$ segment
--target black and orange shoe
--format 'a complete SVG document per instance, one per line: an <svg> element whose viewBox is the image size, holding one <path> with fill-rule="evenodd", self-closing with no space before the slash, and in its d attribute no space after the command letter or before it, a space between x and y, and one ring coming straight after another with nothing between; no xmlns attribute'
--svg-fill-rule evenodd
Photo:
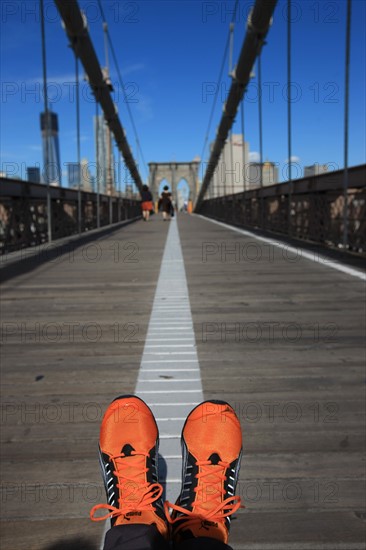
<svg viewBox="0 0 366 550"><path fill-rule="evenodd" d="M241 507L240 497L234 495L239 473L242 450L242 436L240 423L232 407L227 402L214 400L204 402L195 408L187 417L182 433L183 470L181 492L175 504L165 502L165 509L168 521L172 524L173 539L176 544L192 538L207 537L227 543L230 525L230 516ZM169 508L172 508L172 516L169 515Z"/></svg>
<svg viewBox="0 0 366 550"><path fill-rule="evenodd" d="M149 407L139 398L135 396L122 396L117 398L110 404L105 413L102 422L100 432L99 457L108 503L95 505L90 512L90 516L93 521L100 521L110 518L112 527L117 525L146 524L150 525L154 524L163 537L168 538L168 528L161 496L163 491L162 487L158 482L158 447L159 439L158 428L153 414ZM101 509L107 509L109 513L101 517L95 516L96 512Z"/></svg>

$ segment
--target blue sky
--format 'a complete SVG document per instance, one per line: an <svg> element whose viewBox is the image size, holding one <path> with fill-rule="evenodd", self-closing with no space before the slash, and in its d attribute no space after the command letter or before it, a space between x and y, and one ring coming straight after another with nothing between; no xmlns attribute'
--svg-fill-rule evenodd
<svg viewBox="0 0 366 550"><path fill-rule="evenodd" d="M227 61L222 82L217 80L235 1L143 1L103 0L104 9L122 73L146 162L155 161L188 161L201 154L216 86L221 88L208 141L213 141L225 98L230 86ZM293 2L293 20L292 78L298 99L293 103L293 137L292 152L299 177L304 166L316 163L331 163L334 168L343 166L345 30L346 0ZM38 114L43 110L41 45L38 0L12 1L1 0L1 63L2 85L1 120L1 170L13 171L25 177L25 167L42 163L41 138ZM286 49L286 2L279 1L262 55L263 138L264 158L278 163L282 181L287 160ZM47 66L53 110L59 115L61 163L65 172L67 162L76 161L76 124L74 88L74 59L56 9L51 0L45 0L46 12ZM352 0L352 27L350 99L350 139L349 162L350 166L365 163L365 34L366 3L362 0ZM81 156L94 163L95 157L92 117L95 113L95 105L86 83L82 81L81 116ZM252 160L257 158L259 149L257 76L251 82L245 102L245 138L249 143ZM102 21L95 0L83 0L78 2L88 16L90 33L100 62L104 64ZM136 143L112 59L110 59L112 80L116 87L115 100L132 149L136 154ZM246 15L253 2L241 1L235 22L233 61L237 61L245 33ZM240 115L233 128L235 133L241 133ZM146 179L147 173L141 165L142 178Z"/></svg>

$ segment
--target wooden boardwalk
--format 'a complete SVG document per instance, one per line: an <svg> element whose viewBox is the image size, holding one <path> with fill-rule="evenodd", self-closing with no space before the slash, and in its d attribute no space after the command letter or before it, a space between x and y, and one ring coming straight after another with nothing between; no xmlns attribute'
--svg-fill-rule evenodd
<svg viewBox="0 0 366 550"><path fill-rule="evenodd" d="M180 215L178 221L205 399L218 398L231 402L243 424L244 454L238 490L246 505L232 523L231 544L235 550L358 550L365 547L365 449L364 312L365 284L361 280L324 264L293 256L257 240L195 216ZM134 392L169 225L154 217L150 223L137 222L95 239L94 243L66 245L61 256L42 262L31 271L21 270L2 285L1 466L2 550L43 550L70 549L99 550L104 525L91 523L87 515L92 505L105 500L96 456L100 419L108 403L117 395Z"/></svg>

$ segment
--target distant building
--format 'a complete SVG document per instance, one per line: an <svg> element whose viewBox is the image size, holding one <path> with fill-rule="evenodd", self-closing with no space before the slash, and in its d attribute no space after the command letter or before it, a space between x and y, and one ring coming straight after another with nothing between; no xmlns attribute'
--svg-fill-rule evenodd
<svg viewBox="0 0 366 550"><path fill-rule="evenodd" d="M81 178L80 167L78 163L76 162L71 162L67 163L67 175L68 187L71 188L78 188Z"/></svg>
<svg viewBox="0 0 366 550"><path fill-rule="evenodd" d="M242 192L244 188L248 189L248 178L247 169L243 169L247 166L249 155L249 146L248 142L243 142L243 138L242 134L232 134L225 144L208 190L208 197L213 197ZM211 152L214 144L212 142L211 147Z"/></svg>
<svg viewBox="0 0 366 550"><path fill-rule="evenodd" d="M36 183L41 183L41 178L40 167L27 167L27 179L29 182Z"/></svg>
<svg viewBox="0 0 366 550"><path fill-rule="evenodd" d="M96 160L97 164L96 171L96 185L99 186L99 192L103 194L107 194L107 179L108 181L107 167L108 139L111 140L110 134L107 130L104 115L97 116L94 117L94 130L95 138ZM111 184L113 188L115 187L114 182L114 156L111 141L109 145L111 153L111 176L112 180Z"/></svg>
<svg viewBox="0 0 366 550"><path fill-rule="evenodd" d="M317 175L328 172L328 165L326 164L320 164L316 163L312 165L304 167L304 177L309 177Z"/></svg>
<svg viewBox="0 0 366 550"><path fill-rule="evenodd" d="M132 185L126 184L125 193L126 198L132 198L133 196L133 190Z"/></svg>
<svg viewBox="0 0 366 550"><path fill-rule="evenodd" d="M77 162L73 162L67 163L67 171L68 187L78 189L80 184L80 189L89 192L93 190L94 180L89 170L89 161L85 158L81 160L80 167Z"/></svg>
<svg viewBox="0 0 366 550"><path fill-rule="evenodd" d="M249 188L251 189L256 188L261 186L261 177L262 179L262 185L265 186L273 185L278 183L278 168L274 163L269 161L265 161L261 166L261 163L253 162L249 164Z"/></svg>
<svg viewBox="0 0 366 550"><path fill-rule="evenodd" d="M93 181L91 174L89 170L89 164L88 160L85 158L81 160L81 189L85 191L91 192L93 189L92 185Z"/></svg>
<svg viewBox="0 0 366 550"><path fill-rule="evenodd" d="M44 166L43 175L44 183L47 184L61 185L61 179L62 175L61 168L59 143L58 134L58 119L57 114L50 111L48 111L48 115L46 118L46 113L42 112L40 116L43 147L43 156Z"/></svg>

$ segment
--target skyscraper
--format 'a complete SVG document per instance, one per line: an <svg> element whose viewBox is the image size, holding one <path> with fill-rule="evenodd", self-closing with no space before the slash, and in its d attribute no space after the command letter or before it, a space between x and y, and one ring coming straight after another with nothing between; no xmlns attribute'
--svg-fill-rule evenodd
<svg viewBox="0 0 366 550"><path fill-rule="evenodd" d="M37 183L41 183L40 167L36 166L32 167L27 167L27 180L30 182Z"/></svg>
<svg viewBox="0 0 366 550"><path fill-rule="evenodd" d="M309 177L322 174L328 172L328 165L326 164L320 164L316 163L312 165L304 167L304 177Z"/></svg>
<svg viewBox="0 0 366 550"><path fill-rule="evenodd" d="M81 161L81 188L83 191L87 191L89 192L93 190L93 182L92 177L90 173L88 160L84 157Z"/></svg>
<svg viewBox="0 0 366 550"><path fill-rule="evenodd" d="M265 186L273 185L278 183L278 169L275 163L271 162L267 160L261 164L257 162L253 162L249 164L249 189L261 187L261 175L262 177L262 185ZM262 167L262 174L261 171L261 165Z"/></svg>
<svg viewBox="0 0 366 550"><path fill-rule="evenodd" d="M105 193L106 173L106 145L105 141L104 120L104 116L94 116L94 133L95 137L96 161L96 185L100 193Z"/></svg>
<svg viewBox="0 0 366 550"><path fill-rule="evenodd" d="M110 151L110 173L111 181L110 185L114 189L115 185L114 170L113 171L114 161L113 149L110 143L108 146L108 139L111 141L110 132L106 131L106 124L103 115L94 118L94 131L95 137L96 159L97 164L96 175L96 187L99 183L99 192L105 194L111 191L107 189L108 175L108 151Z"/></svg>
<svg viewBox="0 0 366 550"><path fill-rule="evenodd" d="M225 145L214 173L212 181L209 188L209 197L221 196L227 194L238 193L244 191L244 183L243 179L245 178L245 185L248 189L248 177L247 170L244 170L244 162L247 168L249 154L249 146L248 142L244 142L243 148L243 138L242 134L232 134L229 138ZM211 151L213 146L212 142Z"/></svg>
<svg viewBox="0 0 366 550"><path fill-rule="evenodd" d="M48 118L45 112L41 112L41 127L43 147L43 159L44 163L43 178L45 184L52 184L61 185L61 168L59 144L58 133L58 119L57 114L50 111L48 111Z"/></svg>
<svg viewBox="0 0 366 550"><path fill-rule="evenodd" d="M90 173L88 160L84 157L81 161L80 165L76 162L71 162L67 163L67 169L68 185L70 188L74 188L78 189L80 183L80 189L84 191L93 191L94 181Z"/></svg>
<svg viewBox="0 0 366 550"><path fill-rule="evenodd" d="M68 187L71 188L77 188L81 179L81 172L79 164L76 162L71 162L67 163L67 175Z"/></svg>

